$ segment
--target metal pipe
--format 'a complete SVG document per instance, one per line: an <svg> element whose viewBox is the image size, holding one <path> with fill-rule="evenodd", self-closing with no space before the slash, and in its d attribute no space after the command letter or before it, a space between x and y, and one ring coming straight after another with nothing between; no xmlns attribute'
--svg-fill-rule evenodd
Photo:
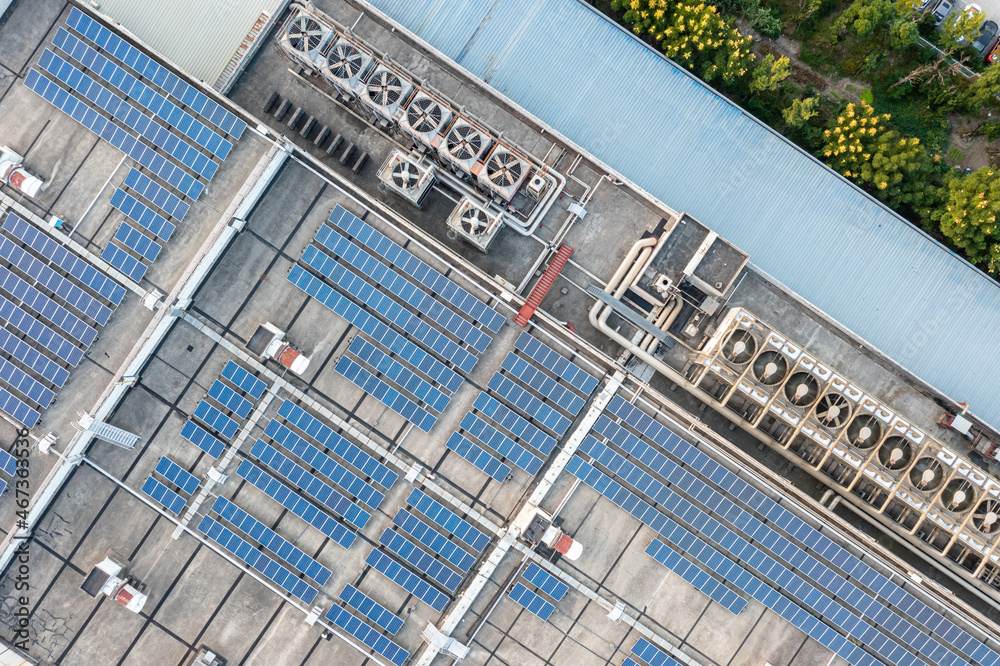
<svg viewBox="0 0 1000 666"><path fill-rule="evenodd" d="M682 307L682 302L680 298L675 296L663 309L656 319L655 324L660 330L667 331L672 326ZM659 343L659 339L655 336L649 333L641 345L648 353L653 353Z"/></svg>
<svg viewBox="0 0 1000 666"><path fill-rule="evenodd" d="M643 248L652 246L659 240L654 237L646 239L642 239L636 242L630 249L614 274L604 288L609 291L615 289L617 285L624 275L631 263L635 261L637 255ZM589 316L592 325L596 328L600 328L597 317L604 305L603 301L598 299L590 309Z"/></svg>

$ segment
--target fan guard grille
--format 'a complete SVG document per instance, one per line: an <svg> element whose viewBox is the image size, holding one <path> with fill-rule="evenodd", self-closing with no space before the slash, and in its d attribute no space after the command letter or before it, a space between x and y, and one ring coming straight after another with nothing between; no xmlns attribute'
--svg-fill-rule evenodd
<svg viewBox="0 0 1000 666"><path fill-rule="evenodd" d="M844 425L850 417L851 411L851 407L848 401L843 395L836 393L827 393L821 399L816 409L816 417L823 426L830 428L838 428Z"/></svg>
<svg viewBox="0 0 1000 666"><path fill-rule="evenodd" d="M757 340L746 330L739 329L732 332L723 347L723 355L726 361L732 364L742 366L749 362L756 352L757 348Z"/></svg>
<svg viewBox="0 0 1000 666"><path fill-rule="evenodd" d="M432 131L438 128L443 117L443 112L440 104L434 100L427 98L420 98L410 104L407 110L407 121L412 129L417 132L424 133Z"/></svg>
<svg viewBox="0 0 1000 666"><path fill-rule="evenodd" d="M899 436L893 436L886 439L878 450L878 458L881 465L887 469L894 471L898 471L907 467L912 460L914 454L912 444L907 440Z"/></svg>
<svg viewBox="0 0 1000 666"><path fill-rule="evenodd" d="M926 492L931 492L937 490L942 485L944 478L941 462L931 457L923 457L918 459L909 473L909 480L912 485L919 490Z"/></svg>
<svg viewBox="0 0 1000 666"><path fill-rule="evenodd" d="M764 386L773 386L778 384L787 376L788 366L787 360L777 351L769 350L760 354L753 364L752 369L754 375Z"/></svg>
<svg viewBox="0 0 1000 666"><path fill-rule="evenodd" d="M359 73L364 63L364 57L362 53L358 48L351 44L341 42L336 44L331 50L327 57L327 61L331 75L338 79L344 80L351 79Z"/></svg>
<svg viewBox="0 0 1000 666"><path fill-rule="evenodd" d="M498 151L490 157L486 166L487 178L496 186L504 188L513 186L519 181L523 173L523 166L521 160L515 155L507 151Z"/></svg>
<svg viewBox="0 0 1000 666"><path fill-rule="evenodd" d="M850 444L862 450L867 450L872 448L878 443L882 436L883 432L882 424L872 415L863 414L856 417L850 424L847 430L847 438Z"/></svg>
<svg viewBox="0 0 1000 666"><path fill-rule="evenodd" d="M477 208L470 208L461 213L461 224L464 231L473 236L482 234L489 225L489 219L485 212Z"/></svg>
<svg viewBox="0 0 1000 666"><path fill-rule="evenodd" d="M978 531L987 534L992 534L1000 530L1000 502L993 499L985 499L977 507L972 519L973 524Z"/></svg>
<svg viewBox="0 0 1000 666"><path fill-rule="evenodd" d="M300 16L292 21L287 28L286 33L289 44L297 51L304 53L313 51L321 44L323 37L323 31L321 25L314 19L304 16Z"/></svg>
<svg viewBox="0 0 1000 666"><path fill-rule="evenodd" d="M797 372L792 375L784 387L785 396L792 404L801 407L805 407L810 405L815 401L818 396L819 390L819 384L815 377L806 372Z"/></svg>
<svg viewBox="0 0 1000 666"><path fill-rule="evenodd" d="M402 98L403 86L401 80L398 76L391 72L382 70L375 73L369 80L367 86L367 92L372 102L380 106L389 106L398 102Z"/></svg>
<svg viewBox="0 0 1000 666"><path fill-rule="evenodd" d="M941 499L942 505L948 510L955 513L962 513L968 510L973 505L976 500L976 495L973 485L966 479L953 479L946 486L942 492Z"/></svg>
<svg viewBox="0 0 1000 666"><path fill-rule="evenodd" d="M470 125L463 124L455 127L449 132L446 141L446 146L448 153L458 160L466 160L471 159L479 155L483 147L483 138L481 133Z"/></svg>
<svg viewBox="0 0 1000 666"><path fill-rule="evenodd" d="M418 169L410 163L405 161L401 161L393 167L391 174L391 178L394 184L403 189L409 189L416 185L419 180L420 176Z"/></svg>

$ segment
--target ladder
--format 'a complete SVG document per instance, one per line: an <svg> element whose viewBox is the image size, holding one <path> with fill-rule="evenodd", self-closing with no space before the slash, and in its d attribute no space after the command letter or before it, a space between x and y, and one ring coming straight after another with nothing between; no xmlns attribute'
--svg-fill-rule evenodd
<svg viewBox="0 0 1000 666"><path fill-rule="evenodd" d="M530 293L524 304L513 321L523 327L527 324L573 253L574 250L563 243L545 271Z"/></svg>

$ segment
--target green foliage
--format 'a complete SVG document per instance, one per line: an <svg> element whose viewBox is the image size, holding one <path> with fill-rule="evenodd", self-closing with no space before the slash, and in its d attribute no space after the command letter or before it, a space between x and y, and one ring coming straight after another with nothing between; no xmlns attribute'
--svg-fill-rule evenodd
<svg viewBox="0 0 1000 666"><path fill-rule="evenodd" d="M918 24L904 18L895 20L890 26L888 31L890 47L895 50L901 50L915 43L919 34L919 29Z"/></svg>
<svg viewBox="0 0 1000 666"><path fill-rule="evenodd" d="M874 101L874 97L872 91L866 88L861 91L860 96L861 101L869 105L872 105Z"/></svg>
<svg viewBox="0 0 1000 666"><path fill-rule="evenodd" d="M774 55L769 54L754 68L749 86L750 93L755 94L760 92L776 90L788 76L791 70L791 62L786 56L782 56L776 60Z"/></svg>
<svg viewBox="0 0 1000 666"><path fill-rule="evenodd" d="M1000 273L1000 227L997 223L997 216L1000 211L1000 176L992 167L985 167L975 172L952 179L948 184L945 202L935 214L935 218L940 224L941 231L951 242L964 251L971 262L985 266L988 271L994 274Z"/></svg>
<svg viewBox="0 0 1000 666"><path fill-rule="evenodd" d="M791 129L801 129L812 118L818 115L818 97L810 97L802 99L794 99L791 105L786 108L782 111L783 118L786 126Z"/></svg>
<svg viewBox="0 0 1000 666"><path fill-rule="evenodd" d="M970 111L977 112L985 105L993 105L997 103L996 97L1000 92L1000 62L994 62L987 66L983 72L967 88L960 97L960 104Z"/></svg>
<svg viewBox="0 0 1000 666"><path fill-rule="evenodd" d="M878 29L887 25L896 18L896 12L891 0L855 0L841 15L834 23L833 27L839 33L847 32L862 38L870 36Z"/></svg>
<svg viewBox="0 0 1000 666"><path fill-rule="evenodd" d="M944 50L953 51L959 49L963 43L974 41L984 17L981 12L967 8L961 11L952 11L941 26L941 43Z"/></svg>

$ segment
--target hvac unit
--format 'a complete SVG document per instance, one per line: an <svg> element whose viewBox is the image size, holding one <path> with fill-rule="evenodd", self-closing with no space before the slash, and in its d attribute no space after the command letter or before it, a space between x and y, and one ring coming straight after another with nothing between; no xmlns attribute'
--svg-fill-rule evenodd
<svg viewBox="0 0 1000 666"><path fill-rule="evenodd" d="M424 200L436 180L437 169L432 165L422 165L403 151L396 149L391 153L378 172L380 183L380 189L393 191L406 199L418 207L422 206Z"/></svg>
<svg viewBox="0 0 1000 666"><path fill-rule="evenodd" d="M827 392L820 400L816 407L814 415L819 424L830 430L838 430L844 426L850 418L852 410L851 402L843 394L836 392Z"/></svg>
<svg viewBox="0 0 1000 666"><path fill-rule="evenodd" d="M972 522L975 529L984 534L996 534L1000 528L1000 501L993 499L984 499L977 507L972 517Z"/></svg>
<svg viewBox="0 0 1000 666"><path fill-rule="evenodd" d="M482 206L468 197L464 197L448 218L448 227L460 237L485 253L498 234L503 225L503 216L502 212L491 213Z"/></svg>
<svg viewBox="0 0 1000 666"><path fill-rule="evenodd" d="M758 345L757 339L748 331L744 329L735 329L730 335L722 347L722 357L728 364L742 368L753 358L757 351Z"/></svg>
<svg viewBox="0 0 1000 666"><path fill-rule="evenodd" d="M403 112L403 106L412 94L414 87L411 81L403 75L384 63L379 63L367 78L361 98L366 105L378 116L390 122L396 123Z"/></svg>
<svg viewBox="0 0 1000 666"><path fill-rule="evenodd" d="M441 135L446 125L451 121L452 111L449 105L425 92L418 90L399 121L400 128L416 142L433 150L437 148L441 142Z"/></svg>
<svg viewBox="0 0 1000 666"><path fill-rule="evenodd" d="M802 409L809 407L815 402L819 394L820 388L818 380L808 372L801 371L793 373L784 387L784 395L788 402L795 407Z"/></svg>
<svg viewBox="0 0 1000 666"><path fill-rule="evenodd" d="M528 180L525 186L525 192L531 197L536 200L540 200L542 196L547 189L548 185L548 180L538 171L534 171Z"/></svg>
<svg viewBox="0 0 1000 666"><path fill-rule="evenodd" d="M438 148L439 157L454 169L459 170L471 175L473 168L486 152L492 143L492 139L486 131L481 129L463 117L459 116L454 121Z"/></svg>
<svg viewBox="0 0 1000 666"><path fill-rule="evenodd" d="M850 445L862 450L869 450L875 447L882 438L884 432L882 423L875 416L868 414L858 414L851 422L846 431L845 437Z"/></svg>
<svg viewBox="0 0 1000 666"><path fill-rule="evenodd" d="M976 500L976 495L974 486L968 479L962 478L955 478L948 482L941 494L940 500L942 507L951 512L957 514L965 513L971 509Z"/></svg>
<svg viewBox="0 0 1000 666"><path fill-rule="evenodd" d="M324 63L324 50L336 36L335 30L307 12L301 11L286 23L285 28L279 39L279 43L283 50L298 63L314 72L319 70Z"/></svg>
<svg viewBox="0 0 1000 666"><path fill-rule="evenodd" d="M493 150L483 166L478 173L478 179L481 185L494 193L507 202L511 200L526 177L530 168L530 163L510 148L502 144L498 144Z"/></svg>
<svg viewBox="0 0 1000 666"><path fill-rule="evenodd" d="M910 484L917 490L926 493L930 493L939 489L943 483L945 476L943 467L940 461L935 458L928 456L919 458L909 471L907 476Z"/></svg>
<svg viewBox="0 0 1000 666"><path fill-rule="evenodd" d="M374 56L352 40L345 36L339 36L327 53L321 69L322 75L342 93L349 97L359 96L365 91L364 80L374 62Z"/></svg>

